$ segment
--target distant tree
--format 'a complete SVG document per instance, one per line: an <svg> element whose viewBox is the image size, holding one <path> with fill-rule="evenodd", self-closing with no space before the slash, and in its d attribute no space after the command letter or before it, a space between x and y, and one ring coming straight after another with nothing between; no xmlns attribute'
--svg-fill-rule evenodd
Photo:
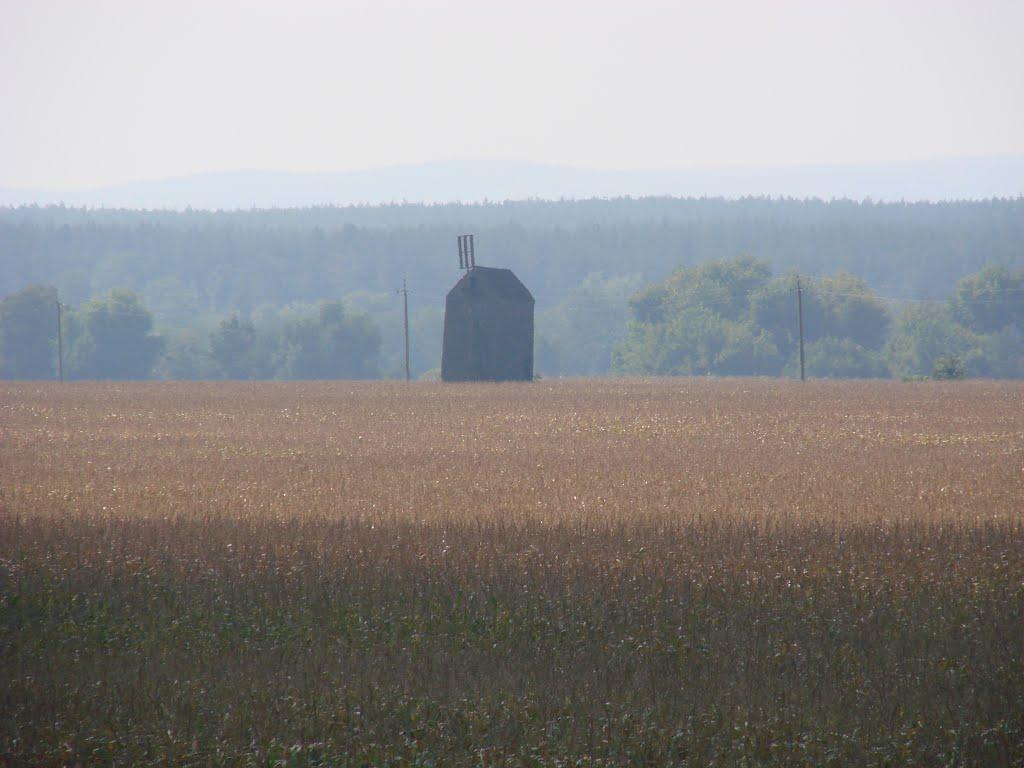
<svg viewBox="0 0 1024 768"><path fill-rule="evenodd" d="M666 321L659 323L645 323L634 320L630 324L628 338L616 349L613 361L616 373L640 375L703 375L716 372L716 367L730 339L731 323L715 313L703 307L690 306L678 310Z"/></svg>
<svg viewBox="0 0 1024 768"><path fill-rule="evenodd" d="M197 291L177 276L163 276L146 283L141 292L147 305L157 318L164 324L179 326L192 324L196 317L203 315L203 307Z"/></svg>
<svg viewBox="0 0 1024 768"><path fill-rule="evenodd" d="M438 367L441 359L442 349L444 309L439 307L423 307L415 310L410 309L411 367L414 376Z"/></svg>
<svg viewBox="0 0 1024 768"><path fill-rule="evenodd" d="M965 378L966 373L963 361L958 357L950 355L944 355L937 358L934 363L931 375L933 379L940 380L957 380Z"/></svg>
<svg viewBox="0 0 1024 768"><path fill-rule="evenodd" d="M1017 379L1024 378L1024 332L1014 323L994 333L982 334L975 337L977 344L968 355L964 362L966 368L973 375L994 378L1008 378Z"/></svg>
<svg viewBox="0 0 1024 768"><path fill-rule="evenodd" d="M752 324L768 333L780 354L788 358L797 350L799 342L799 324L797 298L797 277L794 272L766 282L750 294L749 315ZM826 334L830 324L826 304L810 280L804 278L802 282L803 294L803 308L805 343L813 342Z"/></svg>
<svg viewBox="0 0 1024 768"><path fill-rule="evenodd" d="M639 276L608 278L599 273L592 273L557 305L537 316L537 341L536 368L547 375L591 376L607 374L610 368L613 348L624 337L629 317L629 297L642 285Z"/></svg>
<svg viewBox="0 0 1024 768"><path fill-rule="evenodd" d="M154 370L156 378L167 380L210 380L223 378L222 371L212 356L208 346L200 337L198 332L186 330L167 337L164 351Z"/></svg>
<svg viewBox="0 0 1024 768"><path fill-rule="evenodd" d="M404 378L404 325L401 296L393 290L386 292L374 292L359 290L346 293L342 299L346 315L350 317L365 316L370 318L381 335L381 354L379 364L380 375L386 378ZM427 306L422 306L423 298L410 289L409 304L410 342L410 369L414 377L425 371L435 368L440 364L443 327L443 305L433 302Z"/></svg>
<svg viewBox="0 0 1024 768"><path fill-rule="evenodd" d="M724 343L716 355L713 363L712 372L721 375L753 375L757 376L776 375L780 372L782 358L771 336L764 330L755 327L751 324L730 322L725 327L725 336Z"/></svg>
<svg viewBox="0 0 1024 768"><path fill-rule="evenodd" d="M1024 199L906 205L755 198L741 200L648 198L549 202L535 201L479 205L409 205L311 208L275 211L110 211L67 208L0 209L0 294L12 293L33 282L57 284L66 300L78 303L116 284L140 290L159 322L198 325L204 317L247 314L262 304L312 303L358 290L382 294L396 307L395 276L408 271L411 287L436 305L451 285L451 243L455 233L471 227L495 264L511 267L529 288L545 296L542 306L555 306L592 271L611 278L640 273L648 282L661 280L679 265L691 267L726 254L751 252L780 274L793 270L832 273L845 269L890 295L949 295L957 278L974 268L979 255L1017 270L1024 266ZM706 274L711 290L698 290L707 306L729 320L745 287L734 268L728 280ZM401 357L401 333L387 331L379 319L388 367ZM997 331L971 325L977 333Z"/></svg>
<svg viewBox="0 0 1024 768"><path fill-rule="evenodd" d="M874 292L863 279L840 271L835 275L817 280L812 289L821 299L826 311L824 335L837 339L848 339L865 350L878 350L885 344L891 320L890 314L884 304L877 299Z"/></svg>
<svg viewBox="0 0 1024 768"><path fill-rule="evenodd" d="M0 303L0 377L14 379L49 379L55 375L57 290L51 286L31 285L3 299Z"/></svg>
<svg viewBox="0 0 1024 768"><path fill-rule="evenodd" d="M347 316L340 301L329 301L322 304L317 318L293 321L284 327L282 334L283 341L280 373L290 379L338 379L343 378L360 379L373 378L379 375L380 334L371 320L365 315Z"/></svg>
<svg viewBox="0 0 1024 768"><path fill-rule="evenodd" d="M957 318L969 329L978 333L991 333L1000 331L1012 324L1024 331L1024 270L1013 272L1003 266L991 265L961 279L957 284L954 306Z"/></svg>
<svg viewBox="0 0 1024 768"><path fill-rule="evenodd" d="M823 378L886 378L891 374L877 351L866 349L850 338L823 337L807 345L805 349L805 369L808 376ZM799 358L795 354L786 367L787 375L795 376L799 374Z"/></svg>
<svg viewBox="0 0 1024 768"><path fill-rule="evenodd" d="M534 347L535 371L545 376L550 377L561 375L564 368L561 355L562 351L562 345L549 337L542 331L538 329L535 335L535 343Z"/></svg>
<svg viewBox="0 0 1024 768"><path fill-rule="evenodd" d="M669 287L664 282L646 287L638 292L629 299L629 307L633 315L634 320L638 323L650 325L665 322L672 310L671 303L673 295Z"/></svg>
<svg viewBox="0 0 1024 768"><path fill-rule="evenodd" d="M635 295L629 303L634 315L626 340L618 347L615 357L616 370L625 373L755 375L779 375L784 362L797 354L799 341L797 279L795 273L772 279L764 262L742 257L674 272L668 279ZM890 321L888 312L864 282L844 273L821 280L802 279L805 342L813 353L812 376L883 376L888 371L876 351L883 343Z"/></svg>
<svg viewBox="0 0 1024 768"><path fill-rule="evenodd" d="M957 323L949 306L931 302L909 305L895 319L892 332L885 349L885 357L893 372L902 376L930 376L938 359L942 357L954 357L961 360L966 358L977 342L969 332Z"/></svg>
<svg viewBox="0 0 1024 768"><path fill-rule="evenodd" d="M153 368L163 349L163 339L152 334L153 320L151 313L144 307L136 293L126 288L115 288L103 297L94 299L82 306L75 314L75 331L70 357L70 369L76 379L149 379Z"/></svg>
<svg viewBox="0 0 1024 768"><path fill-rule="evenodd" d="M769 262L742 255L735 258L709 261L694 267L677 269L665 282L665 286L673 296L672 301L678 307L701 307L717 314L728 320L743 320L748 312L750 295L770 280L771 270Z"/></svg>
<svg viewBox="0 0 1024 768"><path fill-rule="evenodd" d="M805 277L801 278L805 345L823 338L848 339L866 349L879 350L886 340L891 319L886 308L864 281L846 273L841 272L835 275L815 280ZM789 357L798 347L799 328L795 273L769 281L754 292L750 299L750 318L755 325L766 330L782 353Z"/></svg>
<svg viewBox="0 0 1024 768"><path fill-rule="evenodd" d="M267 339L259 339L253 321L234 316L221 321L218 326L210 335L210 345L211 355L225 378L235 380L244 380L269 378L273 371L273 357L276 351Z"/></svg>

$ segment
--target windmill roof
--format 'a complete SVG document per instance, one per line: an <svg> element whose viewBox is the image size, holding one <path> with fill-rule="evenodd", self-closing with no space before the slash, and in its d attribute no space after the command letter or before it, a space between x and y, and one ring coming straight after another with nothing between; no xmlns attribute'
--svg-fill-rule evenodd
<svg viewBox="0 0 1024 768"><path fill-rule="evenodd" d="M504 268L482 267L477 266L467 271L448 293L449 299L454 297L470 299L489 298L525 303L534 303L534 298L530 292L511 270Z"/></svg>

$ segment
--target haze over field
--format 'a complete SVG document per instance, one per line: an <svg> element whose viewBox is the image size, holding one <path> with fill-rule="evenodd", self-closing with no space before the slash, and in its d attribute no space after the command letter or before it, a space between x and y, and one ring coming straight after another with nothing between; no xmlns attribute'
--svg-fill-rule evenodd
<svg viewBox="0 0 1024 768"><path fill-rule="evenodd" d="M228 210L410 202L431 203L544 199L548 200L654 196L739 198L749 196L897 201L968 200L1024 195L1024 155L853 165L808 165L765 167L731 167L620 171L508 161L456 161L343 172L298 172L244 171L213 173L84 189L0 189L0 205L49 204L111 208Z"/></svg>
<svg viewBox="0 0 1024 768"><path fill-rule="evenodd" d="M0 203L51 202L130 207L233 207L609 195L773 195L894 199L981 198L1024 194L1024 49L1019 44L1024 5L1011 0L866 2L582 2L293 2L80 3L63 0L23 3L6 1L0 26L0 96L8 117L0 123Z"/></svg>

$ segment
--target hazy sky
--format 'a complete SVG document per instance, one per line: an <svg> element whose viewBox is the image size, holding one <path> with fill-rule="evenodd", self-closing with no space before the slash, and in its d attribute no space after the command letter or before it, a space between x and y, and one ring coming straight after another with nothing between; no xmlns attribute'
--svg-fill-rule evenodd
<svg viewBox="0 0 1024 768"><path fill-rule="evenodd" d="M1024 152L1024 0L883 0L742 0L735 2L289 2L0 0L0 186L90 186L219 170L347 170L406 163L482 158L515 159L611 169L757 164L848 163Z"/></svg>

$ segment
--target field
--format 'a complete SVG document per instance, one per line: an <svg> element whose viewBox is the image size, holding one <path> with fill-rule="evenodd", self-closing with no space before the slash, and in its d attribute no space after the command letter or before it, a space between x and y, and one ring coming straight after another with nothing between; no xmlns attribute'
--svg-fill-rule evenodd
<svg viewBox="0 0 1024 768"><path fill-rule="evenodd" d="M682 379L449 386L434 384L0 384L0 765L890 765L1024 766L1024 386L1018 383L841 383Z"/></svg>

